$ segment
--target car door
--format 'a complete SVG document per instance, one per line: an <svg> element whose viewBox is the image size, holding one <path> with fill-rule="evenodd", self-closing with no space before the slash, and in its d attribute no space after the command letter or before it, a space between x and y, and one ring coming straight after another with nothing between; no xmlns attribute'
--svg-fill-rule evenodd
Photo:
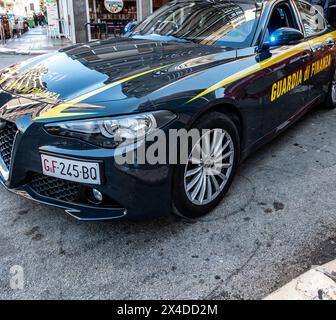
<svg viewBox="0 0 336 320"><path fill-rule="evenodd" d="M313 55L313 60L310 69L310 79L307 81L310 88L309 93L309 101L313 101L319 98L324 99L325 95L328 91L331 77L331 57L333 56L335 47L335 39L330 35L330 31L324 18L318 9L303 1L295 0L295 3L301 18L304 34L311 47Z"/></svg>
<svg viewBox="0 0 336 320"><path fill-rule="evenodd" d="M312 52L308 41L304 41L298 44L270 48L271 57L267 63L268 65L267 72L264 78L264 82L267 89L264 104L265 108L264 113L264 129L265 133L275 130L280 130L290 121L292 117L302 109L307 104L309 88L304 80L305 67L312 61ZM268 22L263 39L263 42L271 43L271 39L273 32L280 28L287 27L297 29L302 31L295 9L291 1L281 1L276 4L270 13Z"/></svg>

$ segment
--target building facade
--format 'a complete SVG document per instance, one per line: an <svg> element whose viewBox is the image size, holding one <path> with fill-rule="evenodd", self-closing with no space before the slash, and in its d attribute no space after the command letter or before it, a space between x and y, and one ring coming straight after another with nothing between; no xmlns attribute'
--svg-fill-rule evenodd
<svg viewBox="0 0 336 320"><path fill-rule="evenodd" d="M125 25L132 21L140 21L165 4L170 0L45 0L46 5L52 4L57 6L59 28L62 35L68 38L74 43L84 42L96 39L103 39L114 35L118 35Z"/></svg>
<svg viewBox="0 0 336 320"><path fill-rule="evenodd" d="M16 16L28 16L28 17L32 16L34 11L38 12L39 10L40 12L40 1L38 0L0 0L0 14L10 13L15 13Z"/></svg>

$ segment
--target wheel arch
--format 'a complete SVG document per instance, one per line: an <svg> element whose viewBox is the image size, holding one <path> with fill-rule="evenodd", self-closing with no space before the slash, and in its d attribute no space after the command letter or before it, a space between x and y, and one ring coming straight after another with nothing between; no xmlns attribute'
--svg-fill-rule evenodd
<svg viewBox="0 0 336 320"><path fill-rule="evenodd" d="M241 152L243 150L244 142L244 132L245 134L244 125L244 119L240 109L234 102L229 102L225 101L227 102L221 102L211 105L204 109L202 113L200 114L194 122L196 122L196 121L207 113L212 112L219 112L229 117L233 122L236 126L239 134L241 148Z"/></svg>

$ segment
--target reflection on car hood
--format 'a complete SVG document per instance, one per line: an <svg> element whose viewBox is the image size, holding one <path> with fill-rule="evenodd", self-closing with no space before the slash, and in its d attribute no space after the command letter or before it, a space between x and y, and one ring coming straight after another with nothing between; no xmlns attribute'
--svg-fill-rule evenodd
<svg viewBox="0 0 336 320"><path fill-rule="evenodd" d="M73 102L98 103L102 101L119 101L131 98L144 98L149 94L191 74L225 62L225 52L231 50L189 43L170 41L156 41L141 39L120 38L70 47L49 55L36 58L32 60L5 70L1 75L0 80L1 89L10 95L53 105L62 103ZM230 55L231 59L235 55Z"/></svg>

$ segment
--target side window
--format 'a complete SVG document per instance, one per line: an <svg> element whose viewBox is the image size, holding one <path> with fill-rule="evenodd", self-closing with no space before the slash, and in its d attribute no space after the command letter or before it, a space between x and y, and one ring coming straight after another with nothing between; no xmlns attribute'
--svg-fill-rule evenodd
<svg viewBox="0 0 336 320"><path fill-rule="evenodd" d="M278 29L284 27L288 27L292 28L299 29L295 19L294 17L295 17L291 8L287 3L282 3L274 8L269 21L265 37L265 41L269 41L270 37L272 34L274 32Z"/></svg>
<svg viewBox="0 0 336 320"><path fill-rule="evenodd" d="M313 6L305 2L299 1L295 1L303 23L305 36L309 37L322 32L326 29L326 23L324 18L318 10Z"/></svg>

